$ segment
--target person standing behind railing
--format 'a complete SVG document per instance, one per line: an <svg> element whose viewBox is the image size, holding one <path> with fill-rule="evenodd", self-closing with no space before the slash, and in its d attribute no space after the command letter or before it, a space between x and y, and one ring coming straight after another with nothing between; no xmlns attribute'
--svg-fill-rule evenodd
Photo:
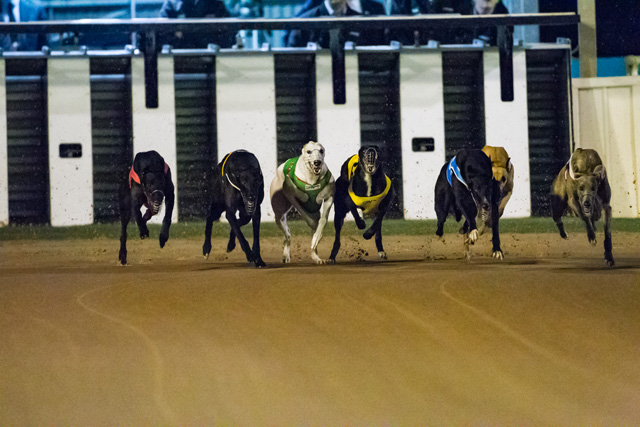
<svg viewBox="0 0 640 427"><path fill-rule="evenodd" d="M366 16L385 15L384 5L375 0L326 0L325 1L298 16L304 18L324 17L333 16L337 17L365 15ZM314 42L324 48L329 48L330 44L329 35L328 31L314 31L297 29L291 31L286 38L286 45L289 47L302 47L306 46L308 42ZM359 45L381 45L388 44L388 39L385 30L381 29L377 30L363 30L359 32L351 31L344 32L345 41L351 41Z"/></svg>
<svg viewBox="0 0 640 427"><path fill-rule="evenodd" d="M165 0L160 12L160 16L166 18L227 18L231 16L224 3L219 0ZM209 36L184 34L181 32L176 32L172 37L167 40L161 39L161 44L169 44L174 48L205 48L209 44L213 43L218 45L223 48L231 47L235 41L235 32L221 31Z"/></svg>
<svg viewBox="0 0 640 427"><path fill-rule="evenodd" d="M38 2L31 0L2 0L2 18L4 22L22 22L46 20L46 12L44 7ZM7 51L40 51L47 43L47 39L45 34L6 34L2 36L2 48Z"/></svg>
<svg viewBox="0 0 640 427"><path fill-rule="evenodd" d="M433 13L445 13L467 15L484 15L509 14L508 10L501 0L434 0L432 4ZM468 44L472 43L473 39L479 39L490 45L497 45L497 31L495 27L488 27L473 30L459 29L447 29L440 31L434 32L434 38L444 44Z"/></svg>

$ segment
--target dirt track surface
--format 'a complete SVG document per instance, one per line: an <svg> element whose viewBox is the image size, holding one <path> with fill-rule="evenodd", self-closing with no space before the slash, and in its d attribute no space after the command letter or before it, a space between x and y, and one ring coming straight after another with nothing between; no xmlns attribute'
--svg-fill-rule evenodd
<svg viewBox="0 0 640 427"><path fill-rule="evenodd" d="M118 240L0 242L0 420L3 425L202 425L210 424L269 425L321 425L530 424L534 425L637 424L640 416L640 278L639 234L614 234L615 270L604 267L602 246L590 247L584 235L572 235L568 242L555 235L503 235L504 262L490 259L489 235L473 248L475 258L463 261L460 237L448 236L445 244L428 237L386 237L389 261L376 260L373 243L347 237L337 266L312 266L307 251L311 236L294 236L292 265L280 265L281 239L263 240L263 256L270 268L259 270L247 265L241 252L225 254L226 241L216 238L210 260L201 259L201 240L170 240L162 251L155 240L129 242L129 267L117 266ZM327 257L330 243L324 240L319 253Z"/></svg>

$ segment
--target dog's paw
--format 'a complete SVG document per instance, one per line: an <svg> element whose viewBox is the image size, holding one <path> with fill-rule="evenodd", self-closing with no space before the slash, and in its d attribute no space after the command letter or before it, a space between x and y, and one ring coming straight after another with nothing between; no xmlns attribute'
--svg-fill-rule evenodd
<svg viewBox="0 0 640 427"><path fill-rule="evenodd" d="M502 251L500 250L496 250L498 251L493 251L493 253L492 255L494 259L496 259L500 260L504 259L504 255Z"/></svg>
<svg viewBox="0 0 640 427"><path fill-rule="evenodd" d="M141 229L140 232L140 239L143 240L149 237L149 231L147 227L145 225L144 229Z"/></svg>
<svg viewBox="0 0 640 427"><path fill-rule="evenodd" d="M364 232L363 235L364 239L366 240L370 240L375 234L375 230L371 228L370 228Z"/></svg>
<svg viewBox="0 0 640 427"><path fill-rule="evenodd" d="M205 243L203 246L202 251L203 257L206 259L208 259L212 248L210 243L208 244Z"/></svg>
<svg viewBox="0 0 640 427"><path fill-rule="evenodd" d="M379 258L382 259L387 259L387 255L385 251L379 251L378 254Z"/></svg>
<svg viewBox="0 0 640 427"><path fill-rule="evenodd" d="M589 242L592 246L594 246L598 243L597 242L596 238L591 238L590 237Z"/></svg>
<svg viewBox="0 0 640 427"><path fill-rule="evenodd" d="M614 267L615 263L613 257L606 257L605 255L605 262L608 267Z"/></svg>
<svg viewBox="0 0 640 427"><path fill-rule="evenodd" d="M477 229L473 229L475 230L471 230L468 236L468 239L470 244L474 244L478 238L479 234Z"/></svg>
<svg viewBox="0 0 640 427"><path fill-rule="evenodd" d="M361 230L365 228L366 226L366 224L364 220L360 218L356 218L356 224L357 228Z"/></svg>
<svg viewBox="0 0 640 427"><path fill-rule="evenodd" d="M564 232L561 232L560 234L562 239L568 240L569 238L569 237L568 233Z"/></svg>
<svg viewBox="0 0 640 427"><path fill-rule="evenodd" d="M236 242L235 238L232 240L230 239L227 246L227 253L228 253L232 252L235 248L236 246Z"/></svg>
<svg viewBox="0 0 640 427"><path fill-rule="evenodd" d="M259 255L254 262L256 268L265 268L266 266L266 265Z"/></svg>
<svg viewBox="0 0 640 427"><path fill-rule="evenodd" d="M336 259L334 258L330 258L326 260L325 261L326 264L335 265L336 263Z"/></svg>
<svg viewBox="0 0 640 427"><path fill-rule="evenodd" d="M122 250L119 254L119 260L122 266L125 266L127 263L127 255L126 251L122 252Z"/></svg>
<svg viewBox="0 0 640 427"><path fill-rule="evenodd" d="M282 259L282 263L283 263L287 264L291 262L290 256L288 255L283 255Z"/></svg>
<svg viewBox="0 0 640 427"><path fill-rule="evenodd" d="M159 237L159 240L160 248L163 248L168 240L169 238L169 237L168 233L161 233Z"/></svg>
<svg viewBox="0 0 640 427"><path fill-rule="evenodd" d="M446 243L445 239L443 235L437 235L437 240L443 243L443 244Z"/></svg>

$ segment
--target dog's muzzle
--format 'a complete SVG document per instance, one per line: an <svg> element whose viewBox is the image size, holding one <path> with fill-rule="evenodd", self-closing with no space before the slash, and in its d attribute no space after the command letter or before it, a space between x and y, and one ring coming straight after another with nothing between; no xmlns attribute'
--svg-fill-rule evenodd
<svg viewBox="0 0 640 427"><path fill-rule="evenodd" d="M586 217L591 217L594 211L594 202L592 197L588 196L585 196L581 198L581 205L583 213Z"/></svg>
<svg viewBox="0 0 640 427"><path fill-rule="evenodd" d="M321 160L314 160L312 163L312 168L314 173L317 175L321 172L323 163Z"/></svg>
<svg viewBox="0 0 640 427"><path fill-rule="evenodd" d="M251 215L255 212L257 204L255 199L253 200L245 200L245 209L249 215Z"/></svg>
<svg viewBox="0 0 640 427"><path fill-rule="evenodd" d="M165 196L163 192L160 190L155 190L150 194L148 198L149 206L154 215L158 213L160 210ZM158 195L154 196L156 193L160 193L158 198Z"/></svg>

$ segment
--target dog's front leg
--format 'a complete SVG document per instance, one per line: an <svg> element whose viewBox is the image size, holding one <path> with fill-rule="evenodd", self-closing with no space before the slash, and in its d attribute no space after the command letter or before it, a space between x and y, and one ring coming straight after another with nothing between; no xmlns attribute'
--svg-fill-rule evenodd
<svg viewBox="0 0 640 427"><path fill-rule="evenodd" d="M609 203L605 203L604 208L604 231L605 235L604 244L605 254L604 254L606 262L609 267L613 267L615 264L612 252L611 224L612 214L612 209Z"/></svg>
<svg viewBox="0 0 640 427"><path fill-rule="evenodd" d="M331 195L324 199L322 204L321 211L320 219L318 220L317 227L312 239L311 248L312 251L311 256L316 264L322 264L326 262L320 258L317 253L317 248L323 236L323 231L325 226L327 222L330 211L333 204L333 188L331 188Z"/></svg>
<svg viewBox="0 0 640 427"><path fill-rule="evenodd" d="M169 238L169 231L171 224L171 219L175 201L175 197L174 188L171 178L170 171L168 171L167 176L168 183L167 185L165 197L165 215L163 219L161 230L159 237L159 243L161 248L163 248Z"/></svg>
<svg viewBox="0 0 640 427"><path fill-rule="evenodd" d="M255 260L254 262L256 267L267 267L261 257L260 240L260 231L261 213L261 209L259 204L252 218L253 236L253 245L252 249L255 256Z"/></svg>
<svg viewBox="0 0 640 427"><path fill-rule="evenodd" d="M458 204L465 218L467 225L467 229L464 230L468 233L468 237L464 240L467 240L469 244L474 244L477 239L479 234L477 229L476 216L477 218L478 209L473 199L469 190L464 190L468 193L465 196L457 198Z"/></svg>
<svg viewBox="0 0 640 427"><path fill-rule="evenodd" d="M243 234L242 234L238 220L236 217L234 208L227 208L226 213L226 217L234 234L235 234L240 244L242 249L245 253L248 262L255 262L255 256Z"/></svg>
<svg viewBox="0 0 640 427"><path fill-rule="evenodd" d="M148 219L143 218L141 211L142 204L139 200L135 199L136 200L132 200L132 212L139 230L140 239L144 239L149 237L149 232L148 228L146 224ZM148 209L146 213L151 212Z"/></svg>

